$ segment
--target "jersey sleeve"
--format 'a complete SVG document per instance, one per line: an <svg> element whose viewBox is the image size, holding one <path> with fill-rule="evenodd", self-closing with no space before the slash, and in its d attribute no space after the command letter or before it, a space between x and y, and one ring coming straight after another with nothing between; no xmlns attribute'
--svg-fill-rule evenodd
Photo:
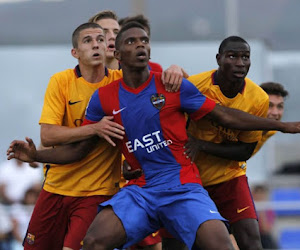
<svg viewBox="0 0 300 250"><path fill-rule="evenodd" d="M188 80L195 85L198 90L202 91L206 92L205 91L209 85L207 85L207 78L209 77L204 74L206 73L201 73L199 74L193 75L188 77ZM209 78L210 80L210 77Z"/></svg>
<svg viewBox="0 0 300 250"><path fill-rule="evenodd" d="M62 125L63 119L65 112L66 98L65 87L64 85L65 81L61 81L59 78L54 75L54 76L51 77L45 94L43 107L39 124L43 123L57 125Z"/></svg>
<svg viewBox="0 0 300 250"><path fill-rule="evenodd" d="M190 114L191 119L195 120L199 120L200 119L204 116L212 111L216 105L215 102L208 98L203 95L192 83L185 79L184 78L180 89L180 97L181 107L186 113Z"/></svg>
<svg viewBox="0 0 300 250"><path fill-rule="evenodd" d="M86 110L85 117L84 121L83 121L82 125L85 125L95 123L101 120L105 114L102 108L99 95L99 89L94 92L94 93L91 97L88 105Z"/></svg>

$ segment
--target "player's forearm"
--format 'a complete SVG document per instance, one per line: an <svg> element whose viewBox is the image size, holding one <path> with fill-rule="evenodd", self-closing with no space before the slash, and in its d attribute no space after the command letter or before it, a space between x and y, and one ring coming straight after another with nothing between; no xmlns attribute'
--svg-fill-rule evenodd
<svg viewBox="0 0 300 250"><path fill-rule="evenodd" d="M221 125L228 128L242 130L246 131L257 130L271 130L284 131L284 123L271 119L264 118L248 114L248 113L236 109L232 109L225 107L217 105L214 110L210 114L211 118L212 118Z"/></svg>
<svg viewBox="0 0 300 250"><path fill-rule="evenodd" d="M199 150L212 155L223 158L236 161L244 161L248 160L251 156L256 144L257 143L242 143L238 142L234 143L216 143L200 140L198 146L199 144Z"/></svg>
<svg viewBox="0 0 300 250"><path fill-rule="evenodd" d="M43 146L48 147L53 146L75 142L90 138L95 135L95 131L93 127L93 125L88 125L80 127L72 128L64 126L55 125L47 124L42 124L41 127L41 141Z"/></svg>
<svg viewBox="0 0 300 250"><path fill-rule="evenodd" d="M65 145L55 148L40 150L37 151L34 160L38 162L46 163L61 164L66 164L74 162L81 160L84 156L84 154L80 153L75 153L72 146L73 144L69 145Z"/></svg>

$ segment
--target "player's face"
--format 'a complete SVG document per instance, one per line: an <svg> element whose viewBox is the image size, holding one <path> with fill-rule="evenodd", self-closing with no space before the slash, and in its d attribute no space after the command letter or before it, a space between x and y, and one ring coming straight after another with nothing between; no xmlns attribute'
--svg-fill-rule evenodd
<svg viewBox="0 0 300 250"><path fill-rule="evenodd" d="M103 30L99 28L87 28L89 29L82 30L79 35L78 42L78 48L74 49L75 55L74 55L72 50L73 57L74 56L82 62L80 63L91 66L96 66L102 63L103 65L105 62L105 56L106 44Z"/></svg>
<svg viewBox="0 0 300 250"><path fill-rule="evenodd" d="M131 28L123 33L121 42L120 51L119 49L120 56L119 60L120 60L122 64L127 65L132 67L141 68L147 67L150 56L150 47L149 38L147 34L143 29L139 28Z"/></svg>
<svg viewBox="0 0 300 250"><path fill-rule="evenodd" d="M243 81L247 74L249 70L251 64L250 57L250 49L248 43L238 42L229 42L222 53L217 55L217 60L219 67L219 69L222 73L224 78L231 82L236 82Z"/></svg>
<svg viewBox="0 0 300 250"><path fill-rule="evenodd" d="M267 117L270 119L278 120L282 120L281 119L283 115L284 109L284 99L282 96L276 95L269 95L269 106L268 113Z"/></svg>
<svg viewBox="0 0 300 250"><path fill-rule="evenodd" d="M97 21L97 25L98 23L103 29L105 34L107 46L106 51L106 58L110 59L114 58L115 44L115 40L118 33L120 29L118 22L116 20L107 18L108 19L102 19Z"/></svg>

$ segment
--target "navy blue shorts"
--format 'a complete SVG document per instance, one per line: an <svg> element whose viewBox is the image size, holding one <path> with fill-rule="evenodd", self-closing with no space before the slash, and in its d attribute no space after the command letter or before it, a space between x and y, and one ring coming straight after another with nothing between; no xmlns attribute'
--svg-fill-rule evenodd
<svg viewBox="0 0 300 250"><path fill-rule="evenodd" d="M163 227L176 238L183 242L191 249L195 241L196 233L199 227L203 222L214 219L226 221L219 213L215 205L204 188L200 184L192 183L186 184L166 189L142 188L138 186L134 185L127 186L123 188L111 199L99 205L99 210L107 206L111 206L118 217L122 222L126 232L127 240L123 247L125 248L135 244L145 238L145 237Z"/></svg>

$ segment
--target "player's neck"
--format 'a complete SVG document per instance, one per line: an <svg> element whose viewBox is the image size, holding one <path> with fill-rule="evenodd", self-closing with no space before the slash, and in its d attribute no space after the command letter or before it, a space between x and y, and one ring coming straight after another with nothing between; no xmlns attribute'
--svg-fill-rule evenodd
<svg viewBox="0 0 300 250"><path fill-rule="evenodd" d="M148 67L143 68L145 69L140 69L126 68L126 66L122 67L123 73L123 77L124 83L128 86L132 88L137 88L143 84L145 82L146 82L149 77L150 73Z"/></svg>
<svg viewBox="0 0 300 250"><path fill-rule="evenodd" d="M82 77L88 82L91 83L97 83L101 81L104 78L105 74L105 69L103 64L101 64L96 66L90 67L92 66L86 66L79 63L79 66Z"/></svg>
<svg viewBox="0 0 300 250"><path fill-rule="evenodd" d="M119 69L119 64L118 60L117 60L114 58L106 58L105 64L107 68L115 70Z"/></svg>
<svg viewBox="0 0 300 250"><path fill-rule="evenodd" d="M229 98L234 98L237 94L241 92L244 85L244 79L242 80L234 81L234 82L227 79L223 76L223 74L218 71L216 73L216 81L219 86L221 91L223 95Z"/></svg>

